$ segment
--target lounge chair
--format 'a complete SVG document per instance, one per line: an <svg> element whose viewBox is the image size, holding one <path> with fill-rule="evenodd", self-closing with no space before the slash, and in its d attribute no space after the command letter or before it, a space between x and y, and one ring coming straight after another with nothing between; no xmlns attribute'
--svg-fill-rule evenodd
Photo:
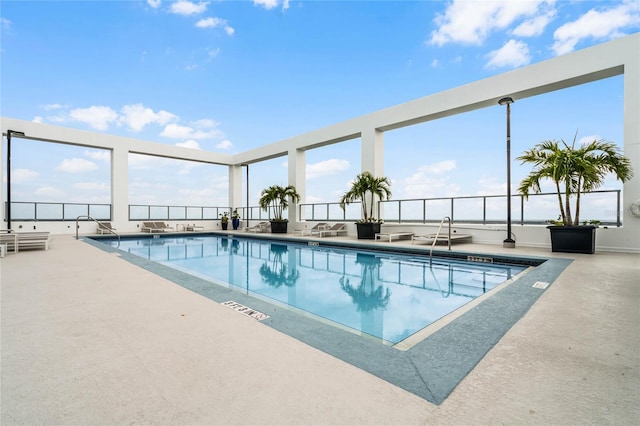
<svg viewBox="0 0 640 426"><path fill-rule="evenodd" d="M321 237L332 236L347 235L346 225L343 223L337 223L329 228L324 229L312 232L311 236L317 236Z"/></svg>
<svg viewBox="0 0 640 426"><path fill-rule="evenodd" d="M448 234L441 234L436 236L436 234L429 234L425 235L412 235L412 244L415 244L415 242L425 242L433 244L435 242L436 244L441 243L445 244L449 242L449 238ZM451 233L451 243L460 242L468 242L472 240L472 235L468 234Z"/></svg>
<svg viewBox="0 0 640 426"><path fill-rule="evenodd" d="M168 230L174 230L174 228L163 222L154 222L157 229L161 231L162 232L164 232Z"/></svg>
<svg viewBox="0 0 640 426"><path fill-rule="evenodd" d="M106 233L113 233L111 232L116 230L113 228L110 222L98 222L98 226L96 232L102 235Z"/></svg>
<svg viewBox="0 0 640 426"><path fill-rule="evenodd" d="M147 232L151 233L156 232L162 232L165 230L163 229L159 229L156 224L155 222L143 222L141 229L142 232Z"/></svg>
<svg viewBox="0 0 640 426"><path fill-rule="evenodd" d="M294 230L294 235L299 235L303 236L308 235L312 235L313 233L314 232L326 229L328 228L328 224L323 222L320 222L311 228L307 229Z"/></svg>
<svg viewBox="0 0 640 426"><path fill-rule="evenodd" d="M0 244L5 245L7 251L12 251L16 253L20 251L18 250L43 248L43 249L48 250L48 246L50 241L50 232L13 232L11 233L0 233Z"/></svg>
<svg viewBox="0 0 640 426"><path fill-rule="evenodd" d="M259 222L259 223L253 226L244 228L245 232L263 233L268 232L270 229L270 223L268 222Z"/></svg>

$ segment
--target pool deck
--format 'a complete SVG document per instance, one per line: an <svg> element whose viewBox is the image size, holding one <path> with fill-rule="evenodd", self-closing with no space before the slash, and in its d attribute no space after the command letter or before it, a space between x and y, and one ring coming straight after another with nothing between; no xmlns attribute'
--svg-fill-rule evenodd
<svg viewBox="0 0 640 426"><path fill-rule="evenodd" d="M551 253L549 249L520 248L512 249L468 243L455 244L453 251L574 259L566 269L440 405L436 405L341 360L160 277L119 257L69 236L54 236L49 249L9 254L0 261L1 424L109 425L114 424L202 425L221 424L510 424L617 425L636 424L640 415L640 254L600 253L589 255ZM412 247L411 241L376 242L377 245ZM358 241L348 237L323 238L323 241Z"/></svg>

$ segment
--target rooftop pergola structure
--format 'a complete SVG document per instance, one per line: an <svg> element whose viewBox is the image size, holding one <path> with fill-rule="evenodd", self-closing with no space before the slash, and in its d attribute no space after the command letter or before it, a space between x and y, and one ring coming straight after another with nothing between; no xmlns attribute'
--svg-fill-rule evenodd
<svg viewBox="0 0 640 426"><path fill-rule="evenodd" d="M640 219L631 215L631 205L640 199L640 84L640 33L625 37L541 62L462 86L424 97L234 155L227 155L78 130L1 117L1 125L3 136L9 131L24 132L24 138L110 150L111 160L112 221L115 227L123 231L134 230L128 219L128 154L132 153L225 165L229 168L229 206L242 206L242 167L269 159L286 156L288 160L288 184L296 186L303 204L305 199L305 152L309 149L361 138L361 170L384 176L384 132L487 107L495 107L501 99L507 96L517 101L527 98L619 75L624 75L624 111L623 150L638 173L623 186L623 217L624 229L611 229L599 243L614 250L640 252ZM293 205L288 210L290 222L298 222L298 209ZM3 156L0 162L0 172L5 168L6 160ZM4 209L0 209L0 220L6 221ZM4 186L0 191L0 199L6 199Z"/></svg>

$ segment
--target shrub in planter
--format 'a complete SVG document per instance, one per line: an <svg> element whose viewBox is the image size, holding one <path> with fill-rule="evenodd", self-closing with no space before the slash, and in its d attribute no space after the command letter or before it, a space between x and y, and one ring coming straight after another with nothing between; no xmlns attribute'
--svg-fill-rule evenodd
<svg viewBox="0 0 640 426"><path fill-rule="evenodd" d="M361 219L356 223L358 234L358 239L375 239L375 233L380 233L381 221L374 217L373 212L376 199L385 200L391 198L390 183L388 177L375 177L369 172L363 172L357 175L350 188L340 199L340 205L343 210L349 203L361 201Z"/></svg>
<svg viewBox="0 0 640 426"><path fill-rule="evenodd" d="M527 198L530 192L540 193L542 180L551 180L555 186L560 214L559 219L549 226L552 239L552 250L585 253L593 253L595 249L595 225L580 224L580 203L582 193L599 189L608 174L612 174L619 180L624 182L634 177L630 160L623 156L614 143L602 140L596 140L576 147L577 131L571 146L564 141L548 140L539 143L515 159L534 165L534 170L522 180L518 191ZM575 236L573 232L587 232L582 236ZM557 227L565 228L560 232L554 232ZM554 241L558 237L567 241Z"/></svg>
<svg viewBox="0 0 640 426"><path fill-rule="evenodd" d="M285 187L274 185L262 190L259 202L260 207L265 211L267 211L271 208L273 216L272 215L271 223L272 233L286 233L288 220L283 218L283 212L289 207L289 200L296 202L300 201L300 196L294 186L290 185Z"/></svg>

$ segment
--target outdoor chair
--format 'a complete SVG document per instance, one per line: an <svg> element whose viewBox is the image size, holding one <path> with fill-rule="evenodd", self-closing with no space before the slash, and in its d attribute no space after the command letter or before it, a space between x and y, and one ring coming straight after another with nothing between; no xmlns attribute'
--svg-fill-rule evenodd
<svg viewBox="0 0 640 426"><path fill-rule="evenodd" d="M312 232L312 236L326 237L327 236L338 236L342 234L345 235L347 234L346 225L343 223L337 223L332 226L328 228Z"/></svg>

